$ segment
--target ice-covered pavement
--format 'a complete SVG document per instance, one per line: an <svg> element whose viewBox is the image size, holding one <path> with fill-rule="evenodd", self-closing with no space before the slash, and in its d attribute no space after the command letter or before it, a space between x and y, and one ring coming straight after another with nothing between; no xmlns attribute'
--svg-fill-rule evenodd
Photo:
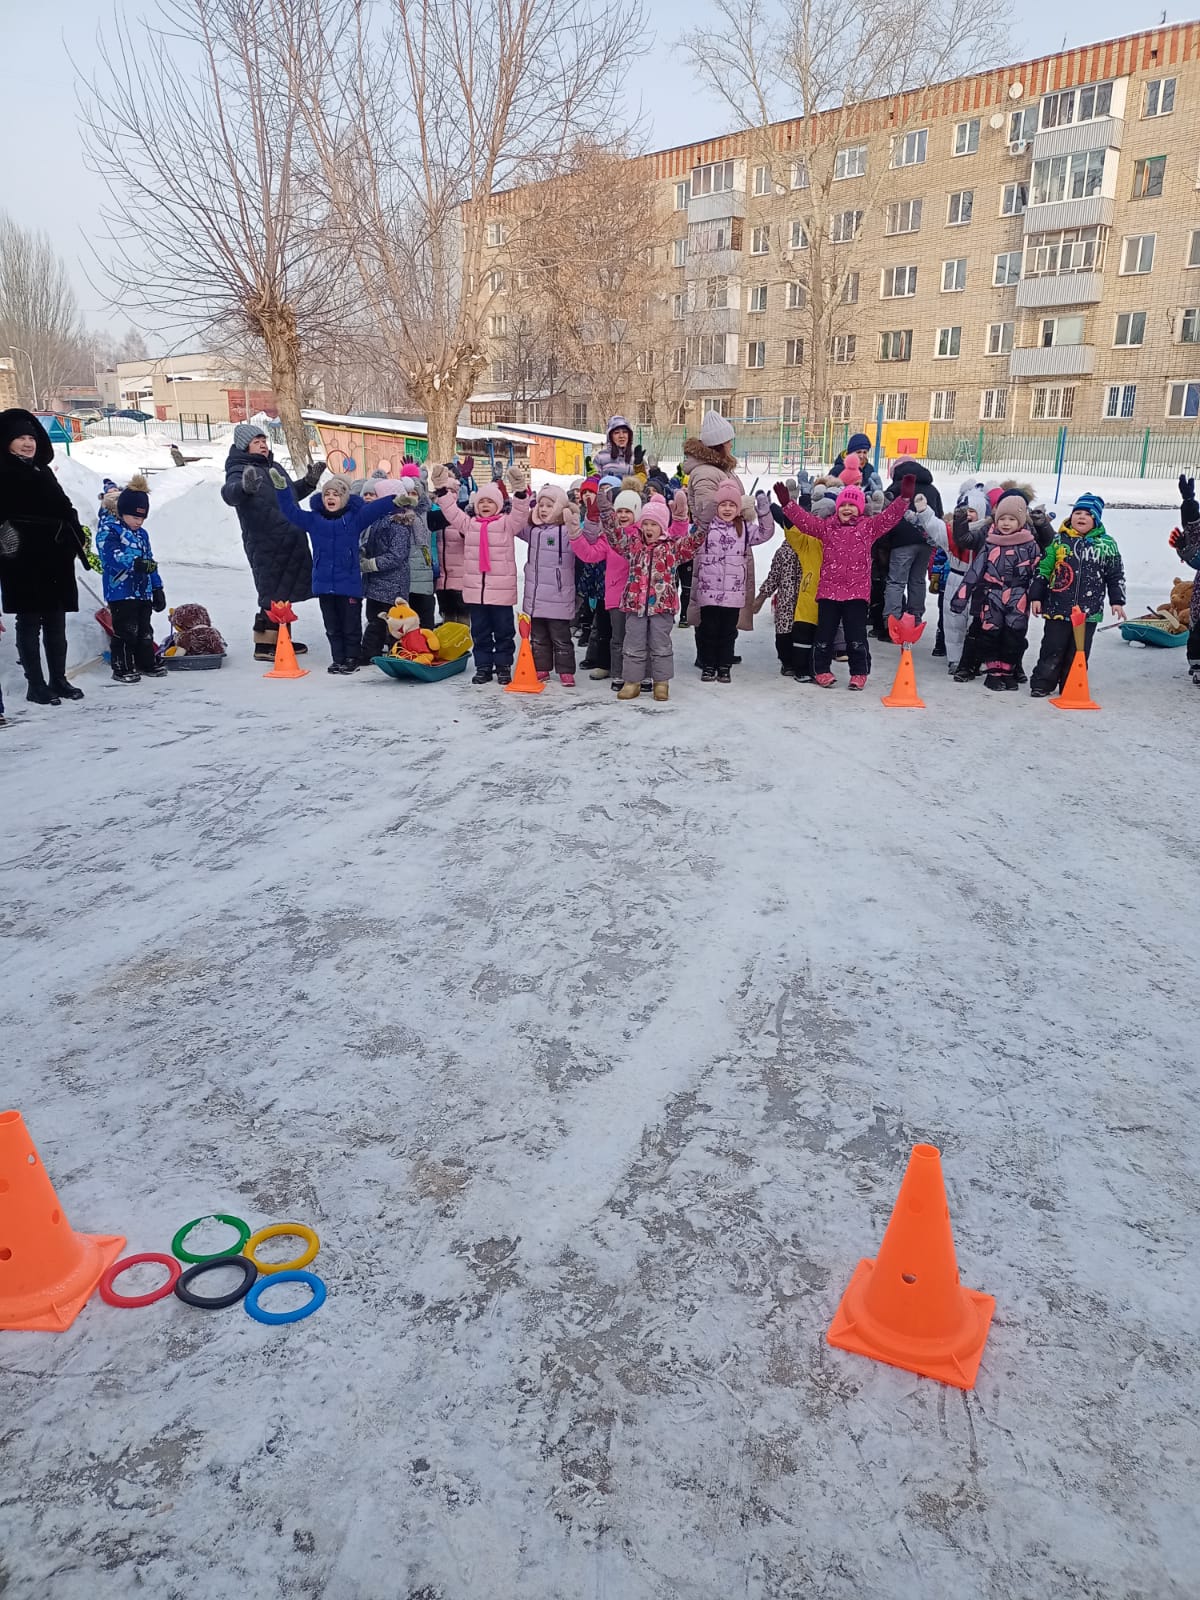
<svg viewBox="0 0 1200 1600"><path fill-rule="evenodd" d="M1195 1517L1197 1253L1194 739L1200 704L1177 652L1135 652L1102 635L1093 656L1094 717L951 684L919 646L923 714L880 708L895 652L881 648L869 695L823 694L778 679L764 615L733 686L700 688L681 633L672 704L617 706L605 683L526 699L470 687L327 678L315 604L300 608L317 673L299 683L264 682L248 655L249 580L237 569L166 567L171 599L205 601L235 650L223 671L121 688L86 670L82 704L29 712L2 736L2 1102L21 1108L75 1227L127 1234L130 1250L165 1249L182 1221L214 1210L315 1225L330 1299L312 1319L280 1330L168 1300L136 1313L92 1302L66 1335L0 1334L0 1589L8 1600L269 1600L811 1600L1194 1600L1200 1541ZM964 1282L998 1298L978 1388L968 1396L825 1347L824 1332L856 1259L874 1252L913 1141L942 1146Z"/></svg>

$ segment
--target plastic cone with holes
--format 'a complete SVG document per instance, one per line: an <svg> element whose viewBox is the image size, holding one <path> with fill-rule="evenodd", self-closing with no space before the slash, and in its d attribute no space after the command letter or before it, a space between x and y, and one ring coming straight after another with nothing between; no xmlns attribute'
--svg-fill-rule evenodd
<svg viewBox="0 0 1200 1600"><path fill-rule="evenodd" d="M1089 686L1085 651L1086 615L1077 605L1072 611L1075 651L1064 688L1060 696L1051 699L1049 703L1057 709L1093 711L1103 709L1091 698Z"/></svg>
<svg viewBox="0 0 1200 1600"><path fill-rule="evenodd" d="M877 1258L860 1260L827 1334L828 1344L966 1390L974 1386L995 1307L993 1296L964 1288L960 1283L939 1151L931 1145L914 1146Z"/></svg>
<svg viewBox="0 0 1200 1600"><path fill-rule="evenodd" d="M287 602L274 602L267 612L267 617L278 629L273 668L262 676L266 678L298 679L308 674L308 670L299 667L290 636L290 623L296 620L296 612Z"/></svg>
<svg viewBox="0 0 1200 1600"><path fill-rule="evenodd" d="M519 617L520 642L513 679L504 689L509 693L520 693L541 694L546 686L538 679L533 657L530 639L531 631L531 619L523 613Z"/></svg>
<svg viewBox="0 0 1200 1600"><path fill-rule="evenodd" d="M917 692L912 646L921 637L925 626L924 622L917 623L913 615L905 614L898 618L889 615L888 626L890 639L901 646L901 654L891 692L880 699L883 704L891 708L910 708L925 709L925 704Z"/></svg>
<svg viewBox="0 0 1200 1600"><path fill-rule="evenodd" d="M126 1243L124 1237L74 1233L19 1112L10 1110L0 1112L0 1330L62 1331L69 1327L95 1290L103 1273L120 1255Z"/></svg>

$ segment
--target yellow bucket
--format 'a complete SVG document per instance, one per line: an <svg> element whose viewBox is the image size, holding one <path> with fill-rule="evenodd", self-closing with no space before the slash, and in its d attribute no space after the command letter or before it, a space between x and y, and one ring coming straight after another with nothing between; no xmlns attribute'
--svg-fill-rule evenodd
<svg viewBox="0 0 1200 1600"><path fill-rule="evenodd" d="M472 648L472 639L470 629L465 623L446 622L434 630L439 642L439 658L446 662L457 660L467 654Z"/></svg>

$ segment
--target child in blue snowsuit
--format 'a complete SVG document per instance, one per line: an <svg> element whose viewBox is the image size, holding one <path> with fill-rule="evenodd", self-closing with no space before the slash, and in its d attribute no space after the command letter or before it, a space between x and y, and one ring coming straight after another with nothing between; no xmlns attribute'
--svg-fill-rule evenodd
<svg viewBox="0 0 1200 1600"><path fill-rule="evenodd" d="M101 563L103 593L112 621L111 667L114 682L136 684L143 675L165 677L168 669L157 661L152 625L152 613L164 611L166 603L162 582L144 523L149 511L149 499L145 488L130 486L120 491L114 512L102 506L98 514L96 544Z"/></svg>
<svg viewBox="0 0 1200 1600"><path fill-rule="evenodd" d="M359 671L362 643L362 608L363 584L360 566L360 535L370 524L392 515L398 507L390 494L369 502L351 494L348 482L343 477L331 476L311 499L309 512L299 508L283 474L272 469L271 480L276 489L278 506L285 518L308 533L313 555L312 589L319 602L332 659L328 672L345 676Z"/></svg>

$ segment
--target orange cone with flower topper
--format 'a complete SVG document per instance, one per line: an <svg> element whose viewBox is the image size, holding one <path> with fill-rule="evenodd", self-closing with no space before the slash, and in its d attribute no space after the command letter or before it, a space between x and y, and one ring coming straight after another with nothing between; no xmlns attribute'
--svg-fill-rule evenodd
<svg viewBox="0 0 1200 1600"><path fill-rule="evenodd" d="M905 614L900 618L888 617L888 628L892 641L901 646L901 656L891 693L880 698L884 705L893 708L924 708L925 704L918 696L911 647L921 636L925 627L924 622L918 623L912 615Z"/></svg>
<svg viewBox="0 0 1200 1600"><path fill-rule="evenodd" d="M296 679L308 675L308 670L299 667L290 636L290 623L298 618L290 603L275 601L265 615L278 629L275 658L272 669L262 676L266 678Z"/></svg>
<svg viewBox="0 0 1200 1600"><path fill-rule="evenodd" d="M1103 709L1091 699L1085 654L1086 614L1077 606L1072 609L1072 621L1075 644L1075 653L1070 666L1066 683L1061 695L1050 700L1051 705L1061 710L1092 711Z"/></svg>
<svg viewBox="0 0 1200 1600"><path fill-rule="evenodd" d="M522 613L519 618L520 643L513 678L509 684L505 686L505 692L541 694L545 686L538 678L533 658L530 640L531 628L530 618Z"/></svg>

